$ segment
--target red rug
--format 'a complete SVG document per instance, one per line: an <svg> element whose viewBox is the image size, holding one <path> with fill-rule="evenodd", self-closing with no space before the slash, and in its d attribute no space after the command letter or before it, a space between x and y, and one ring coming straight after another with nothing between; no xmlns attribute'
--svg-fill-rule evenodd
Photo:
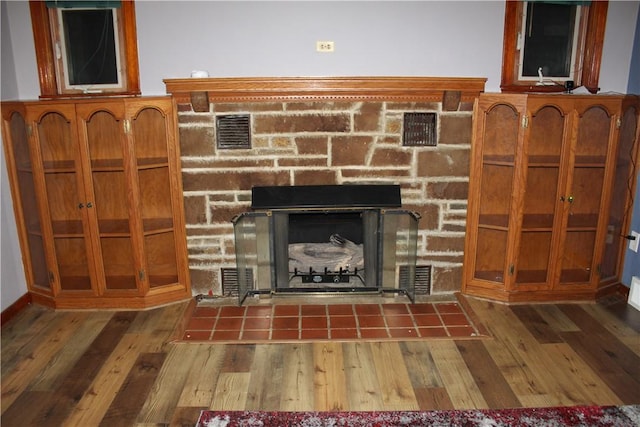
<svg viewBox="0 0 640 427"><path fill-rule="evenodd" d="M452 410L430 411L354 412L273 412L251 411L203 411L196 427L258 427L282 427L289 426L312 427L361 427L421 426L508 427L562 427L569 426L592 427L636 427L640 425L640 405L618 407L612 406L586 406L543 408L522 408L498 410Z"/></svg>

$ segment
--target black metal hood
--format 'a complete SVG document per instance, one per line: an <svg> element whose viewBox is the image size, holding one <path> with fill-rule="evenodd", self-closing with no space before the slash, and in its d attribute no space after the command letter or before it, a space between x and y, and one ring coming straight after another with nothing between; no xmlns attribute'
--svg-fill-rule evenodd
<svg viewBox="0 0 640 427"><path fill-rule="evenodd" d="M261 186L252 188L252 209L283 209L306 208L345 208L349 207L378 208L401 208L400 185L355 184L353 185L319 185L297 186Z"/></svg>

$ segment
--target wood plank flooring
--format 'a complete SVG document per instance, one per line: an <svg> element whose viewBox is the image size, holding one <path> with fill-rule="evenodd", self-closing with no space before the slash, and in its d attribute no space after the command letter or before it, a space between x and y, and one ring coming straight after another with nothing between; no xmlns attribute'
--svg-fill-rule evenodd
<svg viewBox="0 0 640 427"><path fill-rule="evenodd" d="M640 314L620 300L594 304L567 304L505 305L467 297L467 301L491 337L475 339L426 339L422 341L272 343L268 344L223 344L171 342L188 306L187 302L145 311L55 311L32 305L2 327L1 343L1 425L6 426L115 426L194 425L201 409L295 410L408 410L640 404Z"/></svg>

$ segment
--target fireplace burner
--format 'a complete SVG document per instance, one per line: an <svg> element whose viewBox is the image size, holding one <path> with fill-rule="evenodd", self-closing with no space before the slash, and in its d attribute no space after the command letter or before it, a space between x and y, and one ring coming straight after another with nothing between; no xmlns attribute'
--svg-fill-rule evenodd
<svg viewBox="0 0 640 427"><path fill-rule="evenodd" d="M388 292L403 293L413 300L414 274L406 274L407 270L415 272L418 214L401 209L400 187L396 185L329 185L325 186L291 186L253 187L252 192L252 210L233 218L240 304L250 294L278 293L341 292Z"/></svg>

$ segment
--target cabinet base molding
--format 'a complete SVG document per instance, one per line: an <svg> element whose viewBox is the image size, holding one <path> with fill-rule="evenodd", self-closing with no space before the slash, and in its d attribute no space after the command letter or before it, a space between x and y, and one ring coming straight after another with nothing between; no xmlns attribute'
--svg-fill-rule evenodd
<svg viewBox="0 0 640 427"><path fill-rule="evenodd" d="M137 310L154 308L171 303L182 302L192 298L191 292L185 292L182 290L178 291L137 297L127 296L97 298L77 296L61 296L53 297L36 293L31 293L30 298L34 303L55 309L115 309L122 310L133 309Z"/></svg>
<svg viewBox="0 0 640 427"><path fill-rule="evenodd" d="M597 293L592 290L563 292L555 291L544 291L526 292L489 290L478 288L470 289L463 292L464 295L473 296L500 302L509 303L534 303L538 302L542 303L571 302L590 302L594 301L598 298Z"/></svg>
<svg viewBox="0 0 640 427"><path fill-rule="evenodd" d="M618 281L594 290L584 290L578 291L574 290L566 291L551 290L545 291L508 291L475 287L472 289L467 289L463 291L464 295L472 296L495 301L507 303L534 303L538 302L542 303L571 302L594 302L602 298L613 295L620 295L626 298L630 289Z"/></svg>

